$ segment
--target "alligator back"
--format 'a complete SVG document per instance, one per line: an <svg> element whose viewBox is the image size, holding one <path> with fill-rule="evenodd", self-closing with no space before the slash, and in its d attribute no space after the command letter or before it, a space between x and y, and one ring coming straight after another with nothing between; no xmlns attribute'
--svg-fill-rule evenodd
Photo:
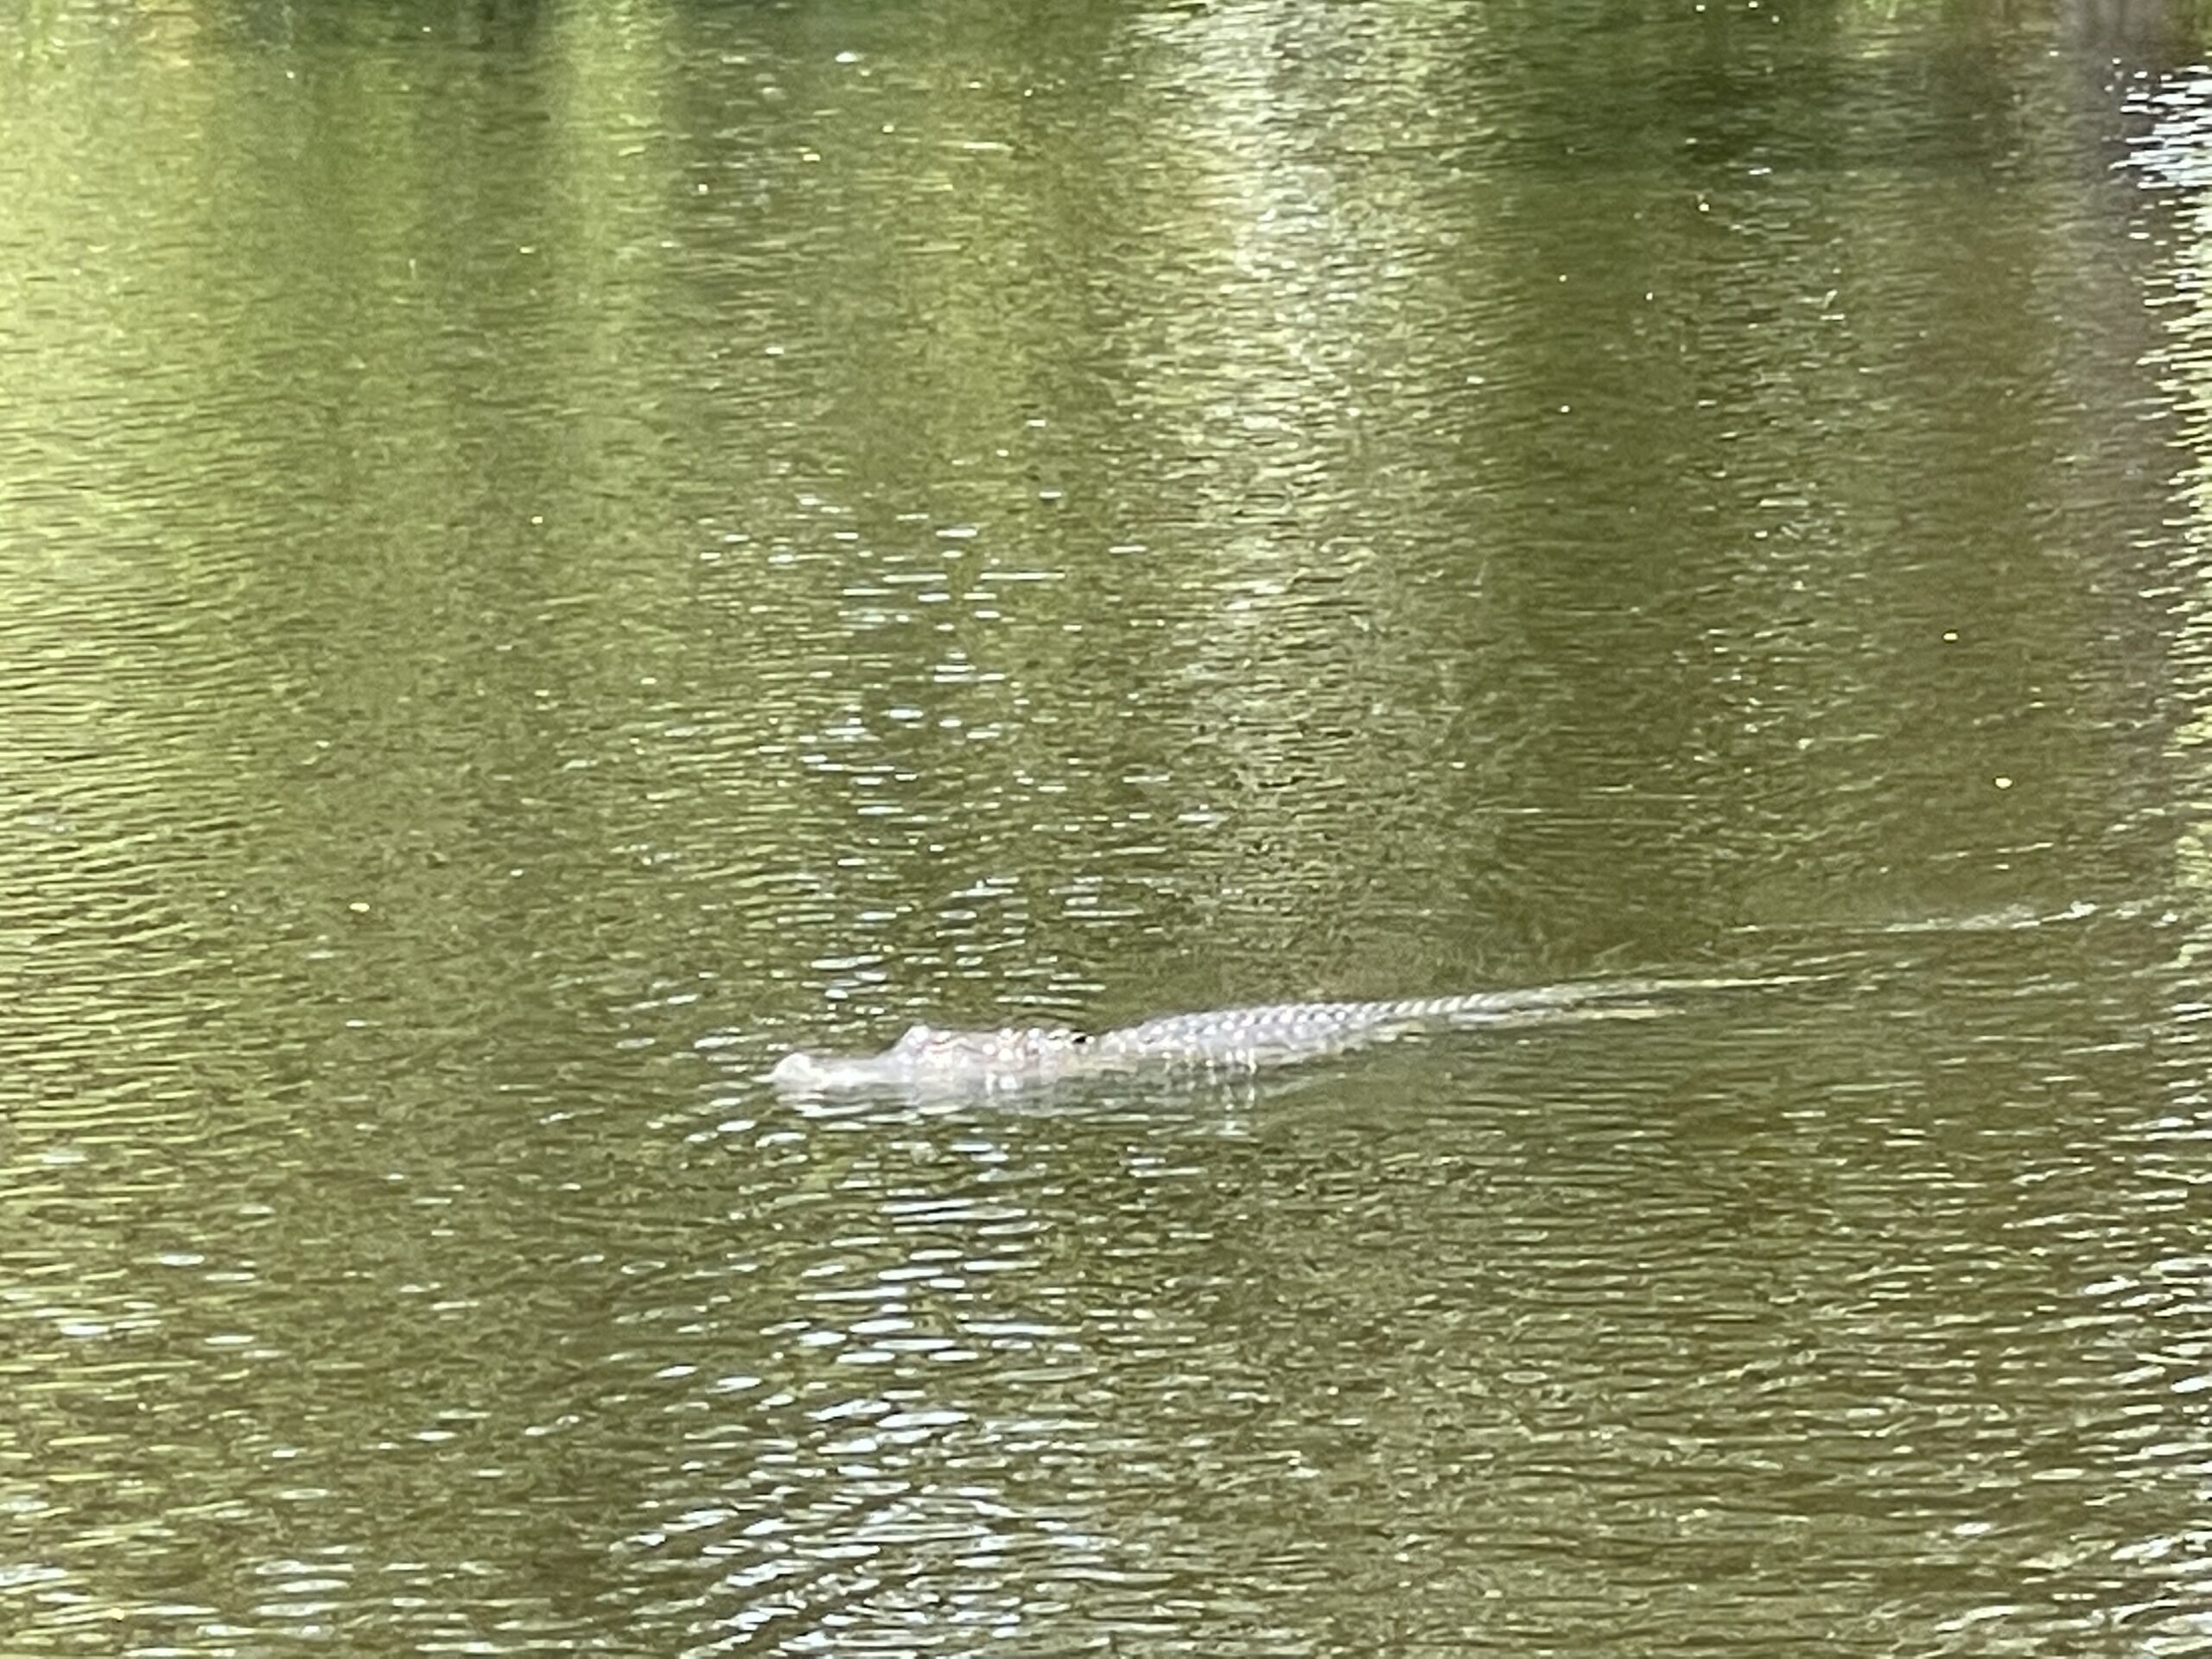
<svg viewBox="0 0 2212 1659"><path fill-rule="evenodd" d="M1434 1024L1478 1024L1589 1010L1592 1004L1611 1003L1617 1011L1647 1012L1635 1006L1662 993L1778 982L1641 979L1572 983L1529 989L1368 1001L1285 1002L1164 1016L1094 1035L1059 1027L959 1032L915 1025L894 1046L875 1056L841 1057L788 1053L770 1075L778 1086L811 1094L882 1088L964 1092L1033 1088L1071 1077L1161 1066L1242 1071L1287 1064L1397 1036Z"/></svg>

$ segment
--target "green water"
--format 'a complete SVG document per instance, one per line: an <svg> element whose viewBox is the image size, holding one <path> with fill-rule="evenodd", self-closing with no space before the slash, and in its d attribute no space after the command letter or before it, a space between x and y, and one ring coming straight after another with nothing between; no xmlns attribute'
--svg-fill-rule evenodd
<svg viewBox="0 0 2212 1659"><path fill-rule="evenodd" d="M2212 73L2186 6L1738 3L433 6L30 1L0 19L0 1651L10 1654L2183 1654L2212 1643L2212 1254L2207 1251L2212 688ZM875 1047L906 1023L1108 1022L1224 1003L1538 985L1618 974L1801 976L1788 987L1681 998L1659 1018L1455 1033L1218 1086L1138 1078L1015 1101L779 1100L758 1077L788 1046Z"/></svg>

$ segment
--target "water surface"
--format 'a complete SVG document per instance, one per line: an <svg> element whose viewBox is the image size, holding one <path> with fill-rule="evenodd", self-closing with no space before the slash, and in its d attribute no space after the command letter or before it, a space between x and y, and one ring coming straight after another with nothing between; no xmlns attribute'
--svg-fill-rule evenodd
<svg viewBox="0 0 2212 1659"><path fill-rule="evenodd" d="M2206 53L2177 8L1648 3L1013 7L124 6L60 0L0 22L0 1629L10 1653L2185 1653L2212 1639L2204 1228L2207 620ZM1015 1102L779 1101L758 1076L787 1046L876 1047L911 1020L1108 1023L1222 1002L1433 992L1645 973L1803 975L1789 988L1684 998L1663 1017L1439 1036L1246 1084L1116 1083Z"/></svg>

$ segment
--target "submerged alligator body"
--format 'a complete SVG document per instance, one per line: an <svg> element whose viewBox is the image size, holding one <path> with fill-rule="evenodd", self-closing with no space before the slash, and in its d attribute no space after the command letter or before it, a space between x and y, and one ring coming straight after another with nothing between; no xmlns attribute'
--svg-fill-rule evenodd
<svg viewBox="0 0 2212 1659"><path fill-rule="evenodd" d="M842 1057L792 1052L774 1066L769 1079L780 1089L805 1095L891 1090L936 1093L983 1093L1032 1089L1079 1077L1159 1069L1235 1075L1288 1065L1439 1026L1481 1024L1549 1014L1649 1012L1649 1000L1665 995L1777 982L1708 978L1590 982L1529 989L1372 1001L1289 1002L1166 1016L1095 1034L1060 1027L957 1032L915 1024L890 1048L875 1055Z"/></svg>

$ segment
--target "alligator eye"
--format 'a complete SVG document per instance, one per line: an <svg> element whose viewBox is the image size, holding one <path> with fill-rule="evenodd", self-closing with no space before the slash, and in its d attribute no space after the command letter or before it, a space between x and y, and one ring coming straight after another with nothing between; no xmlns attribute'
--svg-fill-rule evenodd
<svg viewBox="0 0 2212 1659"><path fill-rule="evenodd" d="M1080 1032L1072 1034L1071 1040L1072 1045L1078 1046L1088 1045L1092 1039L1091 1033Z"/></svg>

